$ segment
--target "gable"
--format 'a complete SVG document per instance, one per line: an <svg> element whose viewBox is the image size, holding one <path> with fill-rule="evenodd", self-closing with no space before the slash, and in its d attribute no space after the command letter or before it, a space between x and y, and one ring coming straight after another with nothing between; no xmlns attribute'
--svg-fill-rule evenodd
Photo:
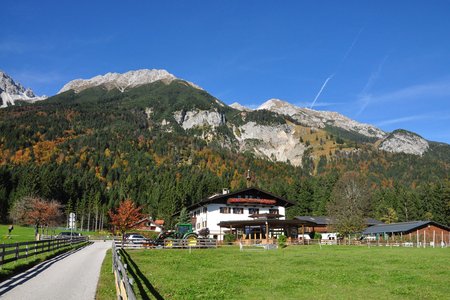
<svg viewBox="0 0 450 300"><path fill-rule="evenodd" d="M230 193L218 195L213 197L207 198L189 207L188 210L191 210L201 206L204 206L210 204L230 204L242 206L253 206L257 205L268 206L278 206L287 207L295 205L293 202L287 200L257 188L247 188Z"/></svg>

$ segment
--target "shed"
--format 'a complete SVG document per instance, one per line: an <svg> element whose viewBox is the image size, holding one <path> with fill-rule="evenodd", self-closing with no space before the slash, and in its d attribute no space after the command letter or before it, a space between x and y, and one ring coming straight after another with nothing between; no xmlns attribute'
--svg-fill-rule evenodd
<svg viewBox="0 0 450 300"><path fill-rule="evenodd" d="M450 243L450 228L442 224L432 221L408 221L410 222L405 222L386 224L380 224L368 227L361 233L364 235L374 235L383 238L399 236L403 238L404 237L413 240L417 239L421 241L434 241L437 243L445 242Z"/></svg>

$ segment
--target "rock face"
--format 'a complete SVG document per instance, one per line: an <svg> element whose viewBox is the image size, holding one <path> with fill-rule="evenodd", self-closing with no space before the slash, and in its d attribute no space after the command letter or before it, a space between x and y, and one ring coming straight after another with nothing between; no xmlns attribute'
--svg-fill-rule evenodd
<svg viewBox="0 0 450 300"><path fill-rule="evenodd" d="M149 69L143 69L139 70L131 71L122 74L118 73L108 73L104 75L99 75L89 79L78 79L71 81L65 85L63 87L58 93L61 93L69 90L73 90L78 93L79 92L86 89L98 86L102 86L109 90L116 88L122 92L129 88L131 88L146 84L152 83L158 81L162 81L168 84L177 78L165 70ZM202 89L193 83L188 82L189 85L198 89Z"/></svg>
<svg viewBox="0 0 450 300"><path fill-rule="evenodd" d="M229 106L233 108L241 111L248 112L252 111L253 110L240 104L236 102L235 102L230 105Z"/></svg>
<svg viewBox="0 0 450 300"><path fill-rule="evenodd" d="M260 106L258 109L264 109L281 114L288 115L297 121L306 126L320 128L325 128L327 125L337 127L348 131L353 132L372 138L384 138L387 134L383 131L371 125L357 122L335 112L323 111L318 111L306 108L301 108L281 100L277 99L270 99Z"/></svg>
<svg viewBox="0 0 450 300"><path fill-rule="evenodd" d="M221 113L215 110L193 110L184 112L180 111L174 112L173 116L176 122L185 130L197 128L207 129L199 136L207 141L212 141L217 136L217 132L216 128L223 125L228 127L233 134L232 141L227 139L228 147L234 147L241 151L250 151L261 157L275 161L288 162L296 166L301 165L304 153L307 147L301 143L299 139L295 134L295 127L287 124L267 125L262 125L252 121L239 126L226 121L225 116Z"/></svg>
<svg viewBox="0 0 450 300"><path fill-rule="evenodd" d="M184 112L180 111L174 112L174 117L177 123L182 126L185 130L190 129L197 127L208 126L215 128L221 125L225 125L225 116L222 114L214 110L213 111L199 110L190 111Z"/></svg>
<svg viewBox="0 0 450 300"><path fill-rule="evenodd" d="M380 144L378 149L394 153L403 153L416 155L421 156L428 150L429 146L428 142L417 134L408 131L402 130L397 130L388 135Z"/></svg>
<svg viewBox="0 0 450 300"><path fill-rule="evenodd" d="M302 160L304 153L307 148L304 144L300 143L299 139L295 135L295 128L287 124L271 126L261 125L254 122L249 122L234 129L235 137L239 141L241 150L248 150L274 161L288 162L295 166L299 166L302 164Z"/></svg>
<svg viewBox="0 0 450 300"><path fill-rule="evenodd" d="M46 99L47 97L44 96L40 97L36 96L30 88L26 89L19 83L17 83L8 75L0 70L0 107L3 108L11 105L15 105L17 101L23 101L33 103L33 102Z"/></svg>

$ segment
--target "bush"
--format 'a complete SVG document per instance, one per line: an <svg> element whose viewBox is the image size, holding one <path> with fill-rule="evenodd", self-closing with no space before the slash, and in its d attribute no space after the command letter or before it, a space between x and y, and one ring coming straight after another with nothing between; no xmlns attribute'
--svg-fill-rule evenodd
<svg viewBox="0 0 450 300"><path fill-rule="evenodd" d="M287 237L284 235L280 235L278 238L278 246L281 248L285 248L286 246Z"/></svg>
<svg viewBox="0 0 450 300"><path fill-rule="evenodd" d="M224 243L228 244L232 244L236 239L235 235L231 234L227 233L229 234L225 234L224 237Z"/></svg>
<svg viewBox="0 0 450 300"><path fill-rule="evenodd" d="M322 239L322 235L319 233L314 233L313 239L320 239L318 240Z"/></svg>

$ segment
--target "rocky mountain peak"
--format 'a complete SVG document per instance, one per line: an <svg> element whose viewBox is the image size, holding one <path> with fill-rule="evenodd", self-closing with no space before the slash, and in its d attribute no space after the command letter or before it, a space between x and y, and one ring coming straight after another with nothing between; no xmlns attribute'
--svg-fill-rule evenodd
<svg viewBox="0 0 450 300"><path fill-rule="evenodd" d="M396 130L388 135L379 145L379 149L389 152L396 153L403 153L416 155L421 156L427 151L429 147L429 143L424 139L420 136L412 132L399 129L401 130Z"/></svg>
<svg viewBox="0 0 450 300"><path fill-rule="evenodd" d="M268 100L258 107L257 110L267 110L281 114L283 114L291 116L298 112L299 108L292 104L288 102L279 99L273 98Z"/></svg>
<svg viewBox="0 0 450 300"><path fill-rule="evenodd" d="M300 123L306 126L318 128L324 128L328 126L332 126L351 132L360 134L370 138L382 138L386 136L385 132L378 128L369 124L360 123L342 115L336 112L326 111L319 111L311 109L298 107L285 101L277 99L270 99L261 105L258 109L264 109L281 114L290 116Z"/></svg>
<svg viewBox="0 0 450 300"><path fill-rule="evenodd" d="M25 89L20 83L14 81L9 75L2 71L0 71L0 107L3 108L11 105L15 105L15 102L18 101L33 102L46 99L46 96L40 97L36 96L33 91L29 88Z"/></svg>
<svg viewBox="0 0 450 300"><path fill-rule="evenodd" d="M124 73L108 73L103 75L99 75L89 79L79 79L73 80L66 84L58 93L61 93L69 90L73 90L78 93L79 92L86 89L98 86L103 86L109 90L116 88L122 92L129 88L131 88L146 84L152 83L158 81L162 81L168 84L174 80L179 79L164 69L142 69L140 70L135 70ZM188 84L198 89L202 89L193 83L188 82Z"/></svg>
<svg viewBox="0 0 450 300"><path fill-rule="evenodd" d="M238 103L239 102L235 102L230 105L229 106L235 109L242 111L247 111L245 112L253 111L253 110Z"/></svg>

